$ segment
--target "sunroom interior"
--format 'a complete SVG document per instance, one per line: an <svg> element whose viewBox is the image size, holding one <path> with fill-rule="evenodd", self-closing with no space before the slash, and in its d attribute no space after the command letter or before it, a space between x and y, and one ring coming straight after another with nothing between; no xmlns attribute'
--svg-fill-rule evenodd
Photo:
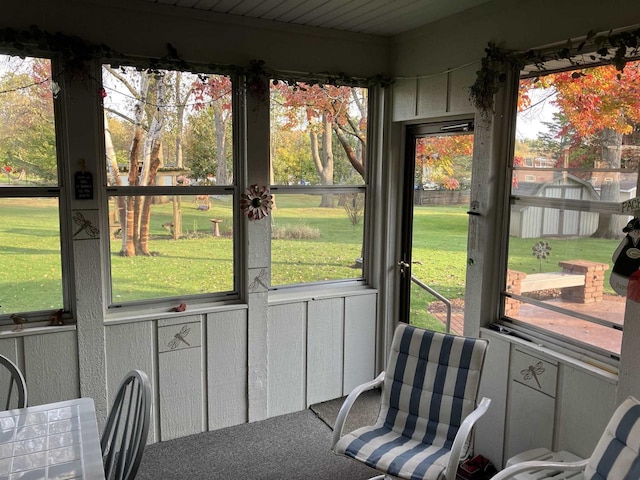
<svg viewBox="0 0 640 480"><path fill-rule="evenodd" d="M490 340L478 397L490 397L491 407L475 428L474 450L500 468L513 455L538 446L588 457L615 408L630 395L640 397L638 299L612 295L608 285L614 251L625 233L588 251L605 251L607 257L559 247L563 239L591 236L601 216L620 214L620 202L637 196L638 158L623 168L591 168L586 182L583 169L518 160L517 127L519 85L548 73L578 70L576 64L557 57L541 65L534 54L505 70L487 108L481 109L469 90L485 69L489 44L510 52L550 52L581 44L582 65L612 63L614 57L598 55L594 35L636 31L640 12L635 2L486 0L444 1L347 1L31 0L5 3L0 21L0 55L19 62L25 56L49 61L51 72L44 80L55 124L54 177L32 184L18 174L29 161L11 155L2 136L2 262L0 277L0 352L16 362L26 377L30 405L83 397L93 398L101 429L122 376L133 369L145 370L152 382L153 402L149 444L302 411L311 405L347 395L355 386L373 379L382 371L396 324L409 321L412 286L412 237L416 200L428 198L428 183L414 177L417 138L448 133L473 133L467 187L456 214L464 223L460 297L464 304L456 334ZM229 122L218 140L213 127L183 149L184 163L173 163L167 146L154 186L132 183L138 179L127 158L133 148L118 130L126 123L141 126L141 150L165 105L126 93L139 72L146 72L158 91L159 78L197 78L200 86L189 91L193 117L208 115L209 123ZM358 132L356 122L333 123L333 148L345 166L328 173L332 181L315 183L317 172L286 166L274 142L276 126L283 129L278 142L291 140L284 128L305 115L304 108L286 111L297 94L310 98L316 87L343 88L363 110L353 113L367 129L352 149L340 134ZM276 233L298 201L298 220L327 197L339 205L341 227L332 225L337 254L318 242L296 249L295 242L279 244ZM128 219L122 218L129 202L165 212L151 222L166 246L206 236L192 259L174 247L127 257ZM54 243L44 247L28 246L13 222L38 214L45 202L54 202ZM56 267L43 278L17 275L35 261L29 250L54 246ZM584 296L559 306L528 293L536 290L535 281ZM511 237L521 241L540 267L519 272ZM601 201L610 175L629 175L617 201ZM570 317L585 322L569 333L552 328ZM209 167L188 160L211 145ZM419 232L426 245L444 232L428 228ZM214 157L226 141L227 170ZM303 133L312 146L327 139L310 131ZM639 216L637 200L621 218ZM31 202L25 211L10 208L18 200ZM146 161L139 164L138 175L150 175ZM144 198L170 199L148 206ZM13 91L3 79L0 94ZM171 255L176 262L155 265ZM52 283L53 297L42 294ZM531 234L532 221L543 226Z"/></svg>

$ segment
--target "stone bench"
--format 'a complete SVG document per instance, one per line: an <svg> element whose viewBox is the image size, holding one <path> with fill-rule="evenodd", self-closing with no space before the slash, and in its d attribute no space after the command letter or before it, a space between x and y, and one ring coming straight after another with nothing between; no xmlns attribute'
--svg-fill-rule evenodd
<svg viewBox="0 0 640 480"><path fill-rule="evenodd" d="M561 272L551 272L549 273L543 273L527 275L526 277L521 280L521 284L520 293L552 289L562 289L568 287L585 286L585 274L576 274Z"/></svg>
<svg viewBox="0 0 640 480"><path fill-rule="evenodd" d="M558 262L563 271L527 275L526 273L513 270L507 270L507 278L506 291L515 295L536 291L556 289L560 289L562 300L580 303L594 303L602 300L603 294L605 271L609 269L609 264L580 260L571 260ZM519 314L521 302L512 298L507 298L505 304L505 315L514 317Z"/></svg>

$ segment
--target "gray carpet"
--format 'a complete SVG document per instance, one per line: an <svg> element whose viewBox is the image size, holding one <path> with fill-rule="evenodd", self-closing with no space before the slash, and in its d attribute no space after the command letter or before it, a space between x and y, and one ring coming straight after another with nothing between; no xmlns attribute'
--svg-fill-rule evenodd
<svg viewBox="0 0 640 480"><path fill-rule="evenodd" d="M359 427L369 425L373 425L376 421L380 406L380 389L374 389L363 393L358 397L348 415L343 430L344 433L352 431ZM340 409L343 404L346 397L336 399L312 405L310 409L323 421L332 429Z"/></svg>
<svg viewBox="0 0 640 480"><path fill-rule="evenodd" d="M330 451L331 429L311 410L304 411L272 418L266 420L194 435L147 446L136 480L206 479L243 480L287 480L291 479L334 480L364 480L376 475L376 471L348 458L336 455ZM330 410L337 412L333 404Z"/></svg>

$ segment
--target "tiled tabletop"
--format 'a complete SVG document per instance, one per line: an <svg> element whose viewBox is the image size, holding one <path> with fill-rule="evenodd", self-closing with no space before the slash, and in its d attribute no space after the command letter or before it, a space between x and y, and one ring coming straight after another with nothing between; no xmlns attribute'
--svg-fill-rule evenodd
<svg viewBox="0 0 640 480"><path fill-rule="evenodd" d="M93 400L90 397L12 410L0 411L0 480L71 479L104 480L104 473Z"/></svg>

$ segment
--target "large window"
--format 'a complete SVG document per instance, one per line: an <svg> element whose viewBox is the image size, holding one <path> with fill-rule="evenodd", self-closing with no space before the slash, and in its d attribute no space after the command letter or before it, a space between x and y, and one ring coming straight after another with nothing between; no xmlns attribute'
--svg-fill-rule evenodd
<svg viewBox="0 0 640 480"><path fill-rule="evenodd" d="M32 320L40 318L46 319L51 312L66 308L65 296L68 289L62 274L61 228L60 221L64 208L60 201L61 182L58 167L55 135L54 100L58 88L51 76L51 64L49 59L0 55L0 210L2 218L0 225L0 256L3 260L0 270L0 317L7 318L11 314Z"/></svg>
<svg viewBox="0 0 640 480"><path fill-rule="evenodd" d="M188 296L226 295L237 290L234 280L234 221L235 187L232 136L232 83L229 77L160 70L142 70L131 67L103 66L107 184L110 236L111 304L159 299L182 299Z"/></svg>
<svg viewBox="0 0 640 480"><path fill-rule="evenodd" d="M274 208L272 213L271 286L302 284L362 278L364 228L367 176L366 172L367 90L363 88L297 84L295 87L273 81L271 88L271 189L274 200Z"/></svg>
<svg viewBox="0 0 640 480"><path fill-rule="evenodd" d="M629 62L621 75L612 65L561 72L521 80L515 151L511 180L510 217L506 287L503 293L505 318L519 331L549 340L576 352L589 352L615 361L620 355L625 305L625 284L631 272L638 269L638 255L626 255L627 247L639 247L628 226L633 226L633 210L623 211L625 201L638 196L637 188L640 144L640 75L638 62Z"/></svg>

